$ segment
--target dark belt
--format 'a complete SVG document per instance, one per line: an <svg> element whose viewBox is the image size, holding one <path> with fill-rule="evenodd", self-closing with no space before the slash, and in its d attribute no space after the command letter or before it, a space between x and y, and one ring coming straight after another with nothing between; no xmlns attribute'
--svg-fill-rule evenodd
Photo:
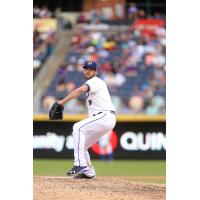
<svg viewBox="0 0 200 200"><path fill-rule="evenodd" d="M112 111L111 109L110 113L115 115L115 111ZM95 116L104 112L100 112L96 114L93 114L93 116Z"/></svg>
<svg viewBox="0 0 200 200"><path fill-rule="evenodd" d="M112 111L111 109L110 113L115 115L115 111Z"/></svg>

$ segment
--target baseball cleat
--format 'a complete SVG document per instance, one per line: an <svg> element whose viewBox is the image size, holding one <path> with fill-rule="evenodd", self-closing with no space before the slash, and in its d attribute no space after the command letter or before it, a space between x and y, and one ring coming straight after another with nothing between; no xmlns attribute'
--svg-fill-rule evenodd
<svg viewBox="0 0 200 200"><path fill-rule="evenodd" d="M89 169L85 169L81 171L74 175L74 179L89 179L96 178L96 174L92 171Z"/></svg>
<svg viewBox="0 0 200 200"><path fill-rule="evenodd" d="M74 177L74 179L89 179L96 178L96 176L95 175L91 176L87 176L86 174L82 173L78 174L77 173Z"/></svg>
<svg viewBox="0 0 200 200"><path fill-rule="evenodd" d="M67 176L73 176L78 173L84 171L82 170L87 169L87 166L74 166L68 173L67 171Z"/></svg>

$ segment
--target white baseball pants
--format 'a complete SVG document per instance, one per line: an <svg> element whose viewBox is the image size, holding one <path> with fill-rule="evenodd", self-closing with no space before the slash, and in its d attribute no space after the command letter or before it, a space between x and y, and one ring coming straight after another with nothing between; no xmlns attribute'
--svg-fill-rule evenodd
<svg viewBox="0 0 200 200"><path fill-rule="evenodd" d="M88 147L89 148L99 140L104 134L113 129L116 123L116 116L112 113L109 111L104 111L100 114L97 114L94 116L89 117L74 124L73 128L73 132L74 152L74 165L79 166L85 166L92 167L91 163L90 158L88 151Z"/></svg>

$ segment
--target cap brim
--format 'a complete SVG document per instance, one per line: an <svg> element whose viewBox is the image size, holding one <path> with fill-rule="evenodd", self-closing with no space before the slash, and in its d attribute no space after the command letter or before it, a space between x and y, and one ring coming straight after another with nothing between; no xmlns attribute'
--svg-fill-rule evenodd
<svg viewBox="0 0 200 200"><path fill-rule="evenodd" d="M89 68L95 70L97 69L90 66L83 66L84 69L88 69Z"/></svg>

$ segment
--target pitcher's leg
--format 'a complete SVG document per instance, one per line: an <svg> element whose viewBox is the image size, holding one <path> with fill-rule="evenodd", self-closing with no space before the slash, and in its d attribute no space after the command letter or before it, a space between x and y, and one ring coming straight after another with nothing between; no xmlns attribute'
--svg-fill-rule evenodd
<svg viewBox="0 0 200 200"><path fill-rule="evenodd" d="M97 132L93 134L90 134L86 135L85 141L85 145L86 149L88 149L100 139L106 132L104 131L99 131L101 132Z"/></svg>
<svg viewBox="0 0 200 200"><path fill-rule="evenodd" d="M77 166L87 166L87 164L85 152L88 149L86 143L86 139L88 136L92 138L92 137L96 137L96 131L98 130L93 123L93 119L89 118L86 119L74 124L73 129L73 133L74 151L74 165Z"/></svg>
<svg viewBox="0 0 200 200"><path fill-rule="evenodd" d="M88 178L92 178L96 176L95 171L89 170L90 168L86 165L91 165L91 163L89 157L86 158L86 152L88 148L92 146L95 142L97 142L100 137L108 131L112 129L114 126L114 121L108 117L107 118L105 113L101 113L103 114L99 115L85 119L79 122L74 124L73 129L74 152L74 158L75 156L74 165L75 165L70 172L67 173L67 175L81 175L81 173Z"/></svg>
<svg viewBox="0 0 200 200"><path fill-rule="evenodd" d="M88 175L89 173L91 177L92 175L95 176L96 176L96 173L94 167L91 162L90 157L88 150L86 150L85 153L86 160L88 169Z"/></svg>
<svg viewBox="0 0 200 200"><path fill-rule="evenodd" d="M80 135L79 137L81 137L83 133L85 141L84 146L80 146L84 143L80 143L79 148L80 149L85 151L84 154L87 166L87 168L88 169L85 169L79 173L76 174L74 178L95 178L96 176L95 170L89 167L88 166L88 165L92 165L91 164L88 151L86 154L87 149L90 147L99 140L99 138L109 131L114 127L115 122L112 118L108 117L106 119L106 114L103 113L102 115L98 115L97 117L88 119L87 123L85 123L81 126L78 127L78 131ZM78 152L81 153L82 151Z"/></svg>
<svg viewBox="0 0 200 200"><path fill-rule="evenodd" d="M92 166L89 153L87 149L85 152L85 154L86 162L88 167L92 167Z"/></svg>
<svg viewBox="0 0 200 200"><path fill-rule="evenodd" d="M87 164L85 156L85 138L84 129L81 129L82 125L81 123L75 123L73 127L73 134L74 150L74 165L77 166L87 166Z"/></svg>
<svg viewBox="0 0 200 200"><path fill-rule="evenodd" d="M96 143L100 137L104 134L104 131L100 132L93 131L87 132L87 128L85 131L86 132L85 137L85 147L84 145L85 151L85 158L87 166L87 169L83 170L82 172L78 173L73 177L76 178L94 178L96 177L96 173L94 168L91 163L90 158L89 152L86 150L93 145L92 144Z"/></svg>

